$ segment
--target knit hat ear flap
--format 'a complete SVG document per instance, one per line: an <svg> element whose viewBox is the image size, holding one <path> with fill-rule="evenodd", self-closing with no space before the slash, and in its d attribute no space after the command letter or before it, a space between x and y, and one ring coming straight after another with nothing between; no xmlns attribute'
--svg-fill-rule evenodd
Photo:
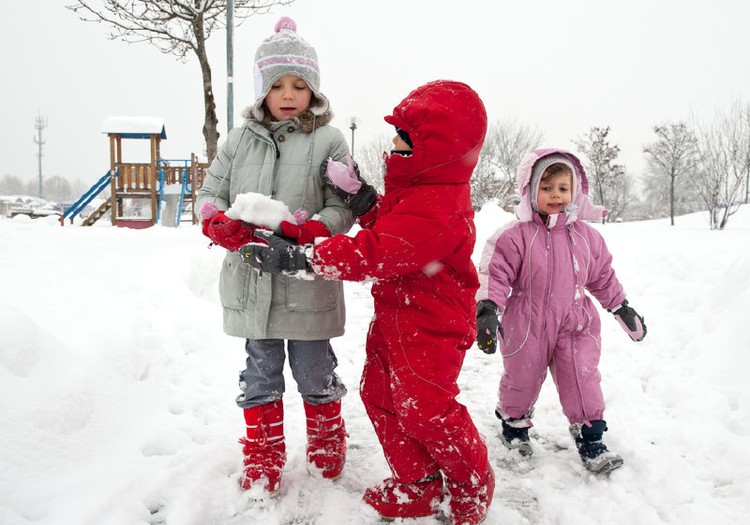
<svg viewBox="0 0 750 525"><path fill-rule="evenodd" d="M323 115L329 108L329 101L320 91L320 74L317 55L313 47L298 35L296 23L290 17L282 17L275 26L275 34L265 39L256 50L254 72L255 102L251 108L253 116L259 121L264 120L265 112L263 106L263 102L274 83L283 76L292 75L302 78L311 89L313 96L309 109L316 115Z"/></svg>

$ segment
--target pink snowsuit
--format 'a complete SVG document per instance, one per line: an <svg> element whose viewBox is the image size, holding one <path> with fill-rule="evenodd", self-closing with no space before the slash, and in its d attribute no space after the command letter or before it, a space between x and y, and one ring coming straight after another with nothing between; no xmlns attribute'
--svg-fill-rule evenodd
<svg viewBox="0 0 750 525"><path fill-rule="evenodd" d="M601 219L605 209L593 205L588 198L588 181L579 159L564 150L542 149L527 154L518 167L517 180L522 199L516 210L517 220L500 228L488 240L481 259L479 271L480 283L477 300L490 300L497 304L505 336L499 339L504 367L499 389L498 413L505 419L526 419L526 426L531 426L530 412L539 395L548 367L555 382L564 414L572 425L602 419L605 408L598 369L600 354L600 317L587 291L597 299L604 308L609 309L621 304L626 297L611 265L612 258L600 233L584 221ZM551 154L563 155L573 168L573 200L562 213L550 215L546 222L533 210L531 198L536 199L538 187L530 188L534 163Z"/></svg>

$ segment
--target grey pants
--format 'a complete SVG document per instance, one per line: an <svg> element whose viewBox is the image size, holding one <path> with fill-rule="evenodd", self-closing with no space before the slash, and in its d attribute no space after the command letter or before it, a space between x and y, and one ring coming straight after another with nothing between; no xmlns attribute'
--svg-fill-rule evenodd
<svg viewBox="0 0 750 525"><path fill-rule="evenodd" d="M329 340L304 341L300 340L287 340L287 348L292 375L296 382L298 391L306 403L318 405L338 400L346 394L347 390L340 378L334 371L338 363ZM280 400L285 390L284 374L285 352L283 339L250 340L246 339L245 349L247 354L246 367L240 374L239 385L242 392L236 399L238 406L243 409L267 404Z"/></svg>

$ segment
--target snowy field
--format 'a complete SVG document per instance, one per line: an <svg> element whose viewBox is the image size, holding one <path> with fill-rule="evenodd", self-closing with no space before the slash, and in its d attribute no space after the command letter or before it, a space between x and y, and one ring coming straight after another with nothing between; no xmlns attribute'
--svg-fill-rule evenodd
<svg viewBox="0 0 750 525"><path fill-rule="evenodd" d="M347 334L332 341L340 361L339 372L350 389L342 407L350 436L348 462L342 478L334 483L308 476L304 463L305 434L302 402L289 373L285 398L288 457L280 496L262 506L245 500L237 485L242 457L237 440L244 430L242 414L235 404L237 372L244 364L243 341L223 335L217 284L223 249L208 246L197 227L157 227L139 231L101 226L83 228L23 217L0 220L0 523L4 525L354 525L381 523L360 500L363 491L389 473L358 395L358 382L363 362L365 333L373 308L367 285L347 283ZM461 397L487 439L498 482L487 525L546 524L664 524L748 523L750 516L750 329L750 207L732 217L725 231L710 231L704 213L677 218L674 228L665 220L601 226L631 303L645 318L649 333L642 343L632 343L609 314L603 311L603 353L601 366L609 427L605 442L625 458L625 466L608 477L597 477L585 471L577 456L550 379L544 386L531 435L536 452L529 460L504 450L497 437L499 425L493 414L502 366L499 354L485 355L474 347L468 354L460 379ZM477 217L477 256L487 235L511 216L488 206ZM400 522L411 525L437 525L444 519L427 518Z"/></svg>

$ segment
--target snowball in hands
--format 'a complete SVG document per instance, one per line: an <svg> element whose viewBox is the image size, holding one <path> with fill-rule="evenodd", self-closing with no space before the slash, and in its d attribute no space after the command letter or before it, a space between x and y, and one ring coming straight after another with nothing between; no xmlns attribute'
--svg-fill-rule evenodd
<svg viewBox="0 0 750 525"><path fill-rule="evenodd" d="M249 192L249 193L238 194L233 204L226 212L226 216L232 219L239 219L245 222L277 231L282 221L288 221L295 224L297 223L294 216L283 202L274 200L267 196L261 194Z"/></svg>

